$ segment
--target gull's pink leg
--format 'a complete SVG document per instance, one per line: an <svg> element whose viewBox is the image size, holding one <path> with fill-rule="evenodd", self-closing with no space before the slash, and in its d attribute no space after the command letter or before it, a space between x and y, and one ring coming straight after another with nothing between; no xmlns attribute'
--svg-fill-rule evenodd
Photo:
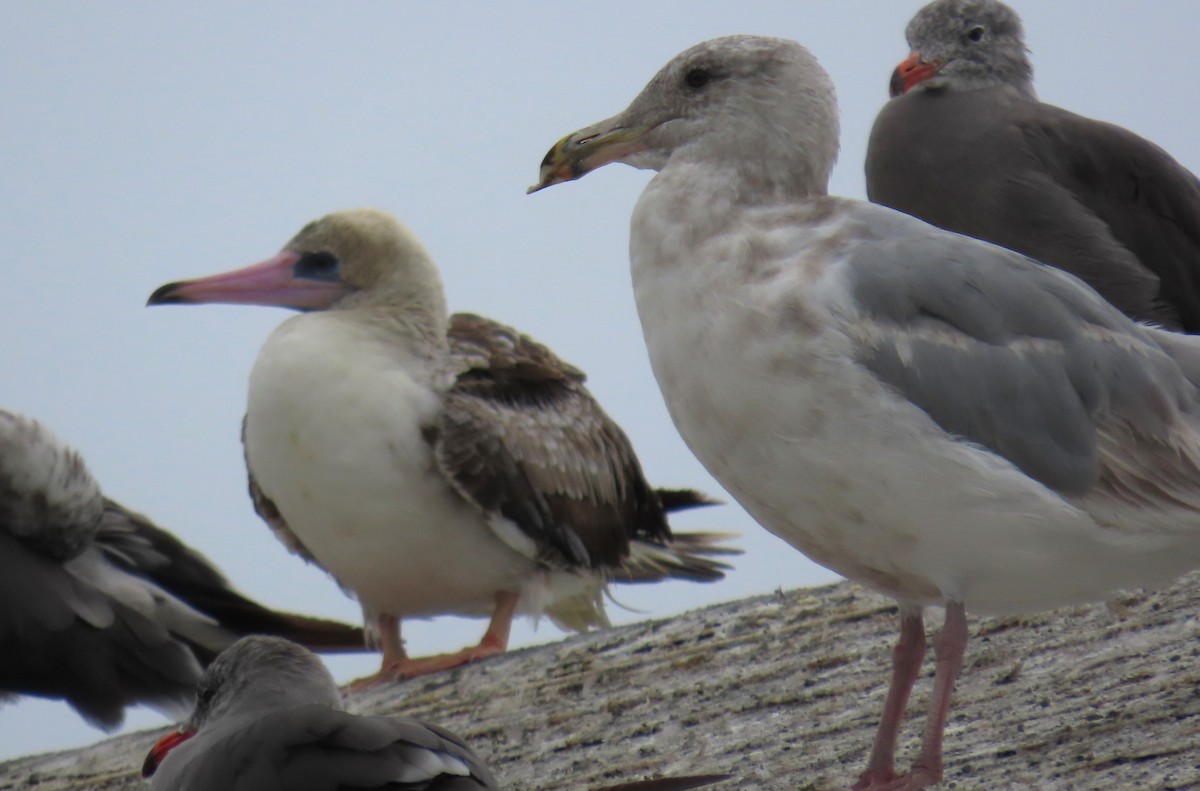
<svg viewBox="0 0 1200 791"><path fill-rule="evenodd" d="M963 662L968 635L964 605L960 602L949 602L946 606L946 621L936 643L937 658L934 687L925 724L920 753L909 773L889 781L879 781L867 786L856 785L855 788L868 788L872 791L919 791L940 782L943 776L942 746L943 734L955 682Z"/></svg>
<svg viewBox="0 0 1200 791"><path fill-rule="evenodd" d="M902 608L900 636L893 652L893 673L882 716L877 730L870 760L867 768L853 787L855 791L877 787L895 779L894 760L899 730L912 688L919 675L925 652L926 640L923 618L921 610L912 611Z"/></svg>
<svg viewBox="0 0 1200 791"><path fill-rule="evenodd" d="M933 694L925 725L920 752L909 776L921 784L909 785L910 789L918 789L941 782L943 775L943 764L942 753L944 729L956 680L963 664L968 637L968 631L964 605L960 602L948 602L946 608L946 619L936 646L937 661Z"/></svg>

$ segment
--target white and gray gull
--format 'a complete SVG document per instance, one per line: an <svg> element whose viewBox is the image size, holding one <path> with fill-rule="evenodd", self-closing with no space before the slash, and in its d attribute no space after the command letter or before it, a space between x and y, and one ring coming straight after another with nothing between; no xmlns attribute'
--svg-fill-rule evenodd
<svg viewBox="0 0 1200 791"><path fill-rule="evenodd" d="M383 663L378 679L434 672L506 650L513 615L544 613L563 628L582 630L608 624L602 597L608 581L643 582L673 577L697 581L719 580L727 566L709 556L729 553L712 533L671 534L666 512L710 502L692 490L654 490L646 481L628 438L586 391L583 373L514 329L472 314L448 315L439 272L419 242L392 217L380 210L362 209L333 213L305 226L277 255L244 270L163 286L150 299L150 304L217 302L287 306L308 311L281 324L264 343L251 374L243 435L252 496L259 513L288 547L321 566L360 601L366 623L382 641ZM456 653L418 659L407 656L400 635L400 619L443 614L492 615L483 641Z"/></svg>
<svg viewBox="0 0 1200 791"><path fill-rule="evenodd" d="M1200 180L1158 146L1122 127L1085 117L1037 100L1020 17L998 0L938 0L921 9L906 27L911 54L892 74L891 99L880 111L871 134L865 166L868 198L948 229L999 244L1075 274L1130 317L1193 333L1200 332Z"/></svg>
<svg viewBox="0 0 1200 791"><path fill-rule="evenodd" d="M677 429L705 466L760 523L817 562L897 599L902 619L892 681L870 760L855 789L917 789L941 781L943 727L968 635L965 612L1016 613L1105 598L1121 588L1160 585L1200 563L1200 347L1195 339L1136 325L1075 277L1008 250L943 230L883 206L826 194L839 142L833 82L805 47L784 39L736 36L700 43L669 62L623 113L564 138L547 154L536 189L580 176L611 161L658 170L633 210L630 250L634 291L653 370ZM932 605L946 608L922 749L909 773L895 777L896 733L926 648L922 610Z"/></svg>
<svg viewBox="0 0 1200 791"><path fill-rule="evenodd" d="M185 725L161 738L148 753L142 768L143 777L152 777L150 791L351 791L373 789L417 791L498 791L501 787L479 756L454 734L438 726L401 716L360 716L345 712L341 694L329 673L316 655L282 638L248 637L232 645L211 665L197 688L195 709ZM630 782L599 791L683 791L721 781L725 775L700 775Z"/></svg>
<svg viewBox="0 0 1200 791"><path fill-rule="evenodd" d="M262 633L285 635L318 650L365 650L363 630L338 623L273 611L238 594L206 559L140 515L103 496L82 458L38 421L0 409L0 698L15 694L64 699L92 724L108 730L121 724L125 707L141 703L176 713L187 708L205 665L243 634Z"/></svg>

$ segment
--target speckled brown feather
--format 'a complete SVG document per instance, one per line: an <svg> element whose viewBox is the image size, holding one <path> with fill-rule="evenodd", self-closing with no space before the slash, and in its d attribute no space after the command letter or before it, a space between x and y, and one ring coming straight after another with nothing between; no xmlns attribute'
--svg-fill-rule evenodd
<svg viewBox="0 0 1200 791"><path fill-rule="evenodd" d="M700 532L672 535L665 514L717 503L692 489L652 489L645 479L627 436L606 414L584 386L586 375L539 343L509 327L470 313L452 315L448 334L451 371L455 378L439 423L425 431L444 474L460 494L486 512L497 513L512 521L538 545L539 558L553 566L607 568L611 579L623 582L651 582L670 576L701 581L720 580L727 565L707 558L740 553L719 543L729 534ZM274 502L261 490L247 460L248 488L256 512L290 551L316 566L321 566L287 524ZM631 538L676 550L672 555L630 556Z"/></svg>
<svg viewBox="0 0 1200 791"><path fill-rule="evenodd" d="M584 373L559 359L546 347L508 327L474 314L452 315L449 332L451 364L457 378L447 397L441 422L429 434L439 466L462 494L486 512L505 516L536 542L540 560L559 567L619 568L630 553L631 539L666 546L673 541L662 500L646 481L628 438L586 390ZM695 491L669 491L670 502L686 508L711 502ZM692 577L715 579L721 576L718 564L702 560Z"/></svg>

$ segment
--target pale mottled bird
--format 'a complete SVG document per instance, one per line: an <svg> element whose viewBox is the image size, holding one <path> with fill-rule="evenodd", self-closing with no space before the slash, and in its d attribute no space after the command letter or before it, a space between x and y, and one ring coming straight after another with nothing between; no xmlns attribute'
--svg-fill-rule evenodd
<svg viewBox="0 0 1200 791"><path fill-rule="evenodd" d="M338 623L272 611L236 593L206 559L140 515L105 497L80 456L38 421L0 409L0 695L19 694L64 699L92 724L108 730L121 725L125 707L141 703L177 714L188 707L204 666L244 633L282 634L319 650L364 650L363 630Z"/></svg>
<svg viewBox="0 0 1200 791"><path fill-rule="evenodd" d="M1121 588L1160 585L1200 563L1200 340L1135 324L1075 277L997 246L941 230L884 206L828 196L827 185L839 142L833 83L811 54L794 41L739 35L701 43L671 60L623 113L561 139L543 161L540 187L576 178L611 161L658 170L634 208L630 247L634 292L654 373L678 430L705 466L760 523L819 563L896 598L902 615L891 685L869 762L854 788L910 791L938 783L943 775L942 736L956 675L962 666L968 634L965 612L1017 613L1106 598ZM896 734L925 650L924 607L947 610L921 750L909 773L895 776Z"/></svg>
<svg viewBox="0 0 1200 791"><path fill-rule="evenodd" d="M457 736L438 726L401 716L358 716L344 711L341 693L319 658L295 643L272 637L247 637L230 646L209 668L197 689L195 710L184 725L160 739L147 755L141 773L152 778L151 791L350 791L372 789L419 791L498 791L501 787L481 759ZM634 781L597 791L684 791L727 779L723 774Z"/></svg>
<svg viewBox="0 0 1200 791"><path fill-rule="evenodd" d="M311 311L285 321L266 341L252 370L243 439L255 507L287 546L325 569L362 604L365 621L383 643L381 678L410 676L444 669L506 650L513 615L544 613L563 628L582 630L608 624L602 598L608 581L718 580L727 566L708 557L731 551L715 544L720 535L701 533L671 535L666 512L709 502L691 490L655 490L646 482L629 440L586 390L583 374L531 339L491 320L468 314L448 315L438 270L416 239L387 213L364 209L334 213L309 224L275 256L245 270L163 286L152 295L150 304L216 302L280 305ZM492 615L481 644L450 654L422 659L408 658L399 634L401 618L445 614Z"/></svg>
<svg viewBox="0 0 1200 791"><path fill-rule="evenodd" d="M999 244L1075 274L1130 317L1193 333L1200 332L1200 180L1158 146L1122 127L1084 117L1037 99L1020 17L998 0L938 0L922 8L907 26L907 37L912 53L892 74L891 99L881 110L872 129L866 162L868 198L948 229Z"/></svg>

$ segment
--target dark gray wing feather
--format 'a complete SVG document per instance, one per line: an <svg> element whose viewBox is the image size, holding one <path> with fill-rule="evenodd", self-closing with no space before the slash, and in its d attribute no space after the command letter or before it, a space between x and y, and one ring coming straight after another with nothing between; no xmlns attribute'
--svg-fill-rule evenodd
<svg viewBox="0 0 1200 791"><path fill-rule="evenodd" d="M194 739L196 749L177 748L163 761L151 788L175 791L349 791L386 788L395 791L493 791L499 787L485 765L460 739L440 728L402 717L360 717L317 705L274 712L249 723L226 729L207 739L204 733Z"/></svg>
<svg viewBox="0 0 1200 791"><path fill-rule="evenodd" d="M176 638L168 628L72 574L72 567L83 564L104 565L106 561L97 549L90 549L64 566L24 547L20 542L0 530L0 691L63 699L93 725L107 730L120 726L126 706L144 703L179 714L190 705L202 670L188 644Z"/></svg>
<svg viewBox="0 0 1200 791"><path fill-rule="evenodd" d="M238 594L209 561L142 516L103 497L79 456L35 421L0 410L0 588L0 691L64 699L90 722L105 729L120 725L125 707L143 702L179 714L192 700L202 667L243 633L283 635L317 650L364 650L363 630L334 622L270 610Z"/></svg>
<svg viewBox="0 0 1200 791"><path fill-rule="evenodd" d="M914 91L891 100L881 110L871 134L866 163L867 189L870 200L906 212L946 229L996 243L1077 275L1129 316L1195 332L1200 330L1200 190L1196 178L1159 147L1128 131L998 89L959 92Z"/></svg>
<svg viewBox="0 0 1200 791"><path fill-rule="evenodd" d="M1175 422L1196 412L1196 391L1171 357L1154 341L1153 333L1132 323L1075 278L1008 251L957 235L929 232L914 224L912 232L894 241L861 247L849 263L849 286L861 310L861 321L849 330L860 339L861 362L950 433L969 439L1007 458L1027 474L1063 494L1082 495L1098 483L1103 469L1098 445L1102 434L1125 429L1150 442L1168 445Z"/></svg>
<svg viewBox="0 0 1200 791"><path fill-rule="evenodd" d="M1090 119L1044 103L1037 114L1019 123L1027 148L1049 176L1105 224L1117 242L1134 254L1139 262L1160 280L1159 297L1178 314L1182 327L1189 332L1200 332L1200 181L1159 146L1119 126Z"/></svg>
<svg viewBox="0 0 1200 791"><path fill-rule="evenodd" d="M238 593L208 559L141 515L107 499L96 544L115 565L151 581L192 608L216 621L231 635L264 634L284 637L315 651L329 652L366 650L363 629L334 621L272 610ZM204 665L229 644L223 640L219 645L191 644Z"/></svg>

